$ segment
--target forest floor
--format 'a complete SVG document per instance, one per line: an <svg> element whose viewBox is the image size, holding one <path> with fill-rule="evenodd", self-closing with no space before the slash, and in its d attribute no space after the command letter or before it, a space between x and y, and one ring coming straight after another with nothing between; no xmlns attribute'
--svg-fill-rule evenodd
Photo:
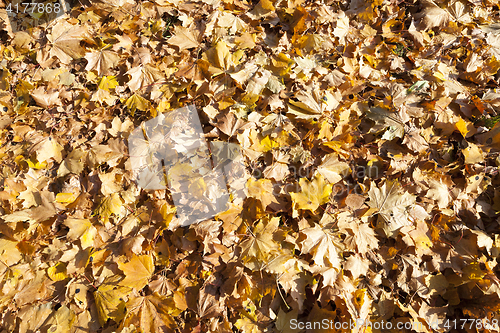
<svg viewBox="0 0 500 333"><path fill-rule="evenodd" d="M3 3L0 19L0 332L45 333L110 332L378 332L382 331L453 332L499 331L500 321L500 175L500 72L500 3L496 0L333 1L275 0L150 0L62 1L73 8L62 16L51 18L47 8L59 9L48 0L39 16L25 14L21 2ZM229 187L219 187L210 172L217 144L237 155L244 170L237 176L225 174ZM168 164L156 155L173 147L177 159L185 149L199 143L189 133L199 117L202 137L213 147L187 161ZM149 180L161 189L150 189L138 180L138 165L156 170ZM178 109L196 111L183 123L168 123ZM132 152L131 141L150 152L150 160ZM224 210L211 211L207 206L222 201ZM176 186L187 190L176 197ZM194 215L203 221L189 224ZM33 24L35 16L46 23Z"/></svg>

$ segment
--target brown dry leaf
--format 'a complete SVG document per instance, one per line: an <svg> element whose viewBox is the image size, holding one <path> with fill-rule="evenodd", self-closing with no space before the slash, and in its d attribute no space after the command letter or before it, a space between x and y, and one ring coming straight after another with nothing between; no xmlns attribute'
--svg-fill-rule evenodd
<svg viewBox="0 0 500 333"><path fill-rule="evenodd" d="M452 18L450 14L446 10L439 7L434 1L430 0L423 0L422 3L423 11L416 16L420 21L419 23L420 29L425 30L431 29L436 27L443 28Z"/></svg>
<svg viewBox="0 0 500 333"><path fill-rule="evenodd" d="M293 329L292 321L345 323L358 319L399 323L421 323L420 332L445 331L444 322L470 318L492 321L500 303L500 281L496 276L500 246L499 210L500 94L497 89L500 73L500 26L496 1L353 1L340 4L334 1L102 0L82 3L63 15L36 12L11 14L3 0L0 87L0 328L4 332L201 332L328 331L316 328ZM145 177L166 174L158 191L138 187L134 151L126 149L134 129L144 121L189 105L196 109L193 120L181 114L175 127L158 126L147 146L166 163ZM158 151L156 144L175 145L190 136L189 123L198 119L203 133L188 149ZM173 200L173 195L189 181L187 162L206 177L189 188L192 195ZM190 226L181 226L185 216L194 214L205 219ZM212 213L205 203L207 196L218 202ZM219 190L211 186L210 175L221 179ZM223 175L211 172L224 165ZM354 331L369 331L371 327L356 327ZM180 207L188 200L191 210ZM206 154L196 152L199 143ZM227 187L229 196L219 196Z"/></svg>
<svg viewBox="0 0 500 333"><path fill-rule="evenodd" d="M120 60L120 56L115 52L107 50L103 50L95 52L89 52L85 54L85 58L88 62L85 70L89 71L92 70L96 70L98 76L105 75L109 74L110 69L116 66Z"/></svg>
<svg viewBox="0 0 500 333"><path fill-rule="evenodd" d="M37 153L37 160L40 162L46 161L52 158L57 162L61 162L62 158L62 152L64 149L56 140L51 137L48 137L39 144L38 143L36 151Z"/></svg>
<svg viewBox="0 0 500 333"><path fill-rule="evenodd" d="M301 252L311 254L314 262L316 265L335 268L340 270L340 260L339 253L341 250L341 244L336 236L326 228L323 228L318 225L313 226L315 227L303 229L301 232L306 238L300 243Z"/></svg>
<svg viewBox="0 0 500 333"><path fill-rule="evenodd" d="M277 181L281 181L286 178L286 177L290 172L288 166L290 156L281 151L273 151L273 157L275 161L272 165L268 166L264 171L264 176L267 178L271 178Z"/></svg>
<svg viewBox="0 0 500 333"><path fill-rule="evenodd" d="M46 91L46 89L42 87L41 87L34 89L30 94L30 96L34 99L37 104L38 105L44 108L47 108L58 105L62 105L62 103L59 97L60 97L60 92L58 91Z"/></svg>
<svg viewBox="0 0 500 333"><path fill-rule="evenodd" d="M376 237L375 231L366 223L361 222L360 220L354 219L346 214L339 214L338 221L338 226L341 232L346 235L344 242L345 245L349 250L363 254L367 253L371 249L377 249L379 241Z"/></svg>
<svg viewBox="0 0 500 333"><path fill-rule="evenodd" d="M317 170L329 183L334 184L340 181L345 176L349 173L350 169L349 164L345 162L340 161L337 154L329 154L323 158L322 163L318 166Z"/></svg>
<svg viewBox="0 0 500 333"><path fill-rule="evenodd" d="M200 39L201 35L200 32L195 29L191 29L180 26L176 26L174 29L174 36L170 38L167 42L170 44L177 46L181 50L193 48L200 46Z"/></svg>
<svg viewBox="0 0 500 333"><path fill-rule="evenodd" d="M443 209L447 207L452 199L450 193L449 194L450 188L450 184L434 178L428 178L427 182L429 186L429 190L427 192L426 197L436 200L439 208Z"/></svg>
<svg viewBox="0 0 500 333"><path fill-rule="evenodd" d="M51 303L44 303L46 304L35 305L29 306L22 309L19 315L20 318L23 319L20 325L19 330L20 333L26 333L35 331L40 328L44 324L46 320L53 311Z"/></svg>
<svg viewBox="0 0 500 333"><path fill-rule="evenodd" d="M52 47L50 50L50 55L55 56L64 64L68 64L73 59L78 59L83 57L85 53L85 49L79 43L86 38L87 38L88 34L86 26L72 25L66 21L61 20L57 24L53 26L51 34L47 36L48 39L51 43Z"/></svg>
<svg viewBox="0 0 500 333"><path fill-rule="evenodd" d="M122 328L132 325L145 333L166 333L175 331L176 323L171 315L172 312L175 308L172 299L156 294L145 296L141 296L134 294L129 300L126 305L127 313L121 325Z"/></svg>
<svg viewBox="0 0 500 333"><path fill-rule="evenodd" d="M15 301L17 306L21 306L32 303L44 299L50 291L49 289L51 282L47 277L45 271L41 270L37 270L32 276L31 280L25 281L20 285L18 287L12 300Z"/></svg>
<svg viewBox="0 0 500 333"><path fill-rule="evenodd" d="M136 92L140 89L144 87L149 86L160 81L164 79L164 75L160 71L150 64L140 65L132 68L127 72L131 77L131 78L127 85L132 91Z"/></svg>
<svg viewBox="0 0 500 333"><path fill-rule="evenodd" d="M223 303L219 300L219 296L217 290L214 286L216 282L216 277L212 274L205 282L204 286L200 290L199 297L199 301L197 305L197 312L200 318L214 317L220 315L223 310Z"/></svg>
<svg viewBox="0 0 500 333"><path fill-rule="evenodd" d="M393 232L406 225L411 225L411 222L409 214L407 210L411 205L415 203L416 197L407 192L400 194L401 190L401 186L398 181L388 181L379 188L373 182L368 193L370 200L368 204L373 210L373 214L378 214L379 222L382 222L383 228L388 234L392 236Z"/></svg>
<svg viewBox="0 0 500 333"><path fill-rule="evenodd" d="M465 163L468 164L472 164L481 163L484 161L483 152L480 147L473 143L468 143L468 146L464 149L462 151L463 154L465 159Z"/></svg>
<svg viewBox="0 0 500 333"><path fill-rule="evenodd" d="M232 112L228 112L227 114L220 118L219 118L217 126L221 131L230 137L234 136L239 128L243 126L244 122L240 119L237 118Z"/></svg>

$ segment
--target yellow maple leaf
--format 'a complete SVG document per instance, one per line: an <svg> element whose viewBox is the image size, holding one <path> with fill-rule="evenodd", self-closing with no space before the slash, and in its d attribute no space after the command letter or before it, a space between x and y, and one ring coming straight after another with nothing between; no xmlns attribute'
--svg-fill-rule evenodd
<svg viewBox="0 0 500 333"><path fill-rule="evenodd" d="M103 76L99 81L98 85L98 89L101 89L106 91L110 91L110 89L114 89L115 88L119 85L116 79L116 77L111 75L112 76Z"/></svg>
<svg viewBox="0 0 500 333"><path fill-rule="evenodd" d="M18 242L9 240L2 237L1 239L0 237L0 255L2 262L9 266L13 265L17 263L21 260L22 256L21 253L17 247Z"/></svg>
<svg viewBox="0 0 500 333"><path fill-rule="evenodd" d="M240 319L236 320L235 326L243 332L248 333L256 333L261 332L258 323L259 322L257 316L255 312L256 308L255 304L249 300L242 301L244 310L240 310Z"/></svg>
<svg viewBox="0 0 500 333"><path fill-rule="evenodd" d="M57 264L47 269L47 274L51 280L56 281L60 281L64 280L69 277L68 276L66 272L66 265L63 263L57 263Z"/></svg>
<svg viewBox="0 0 500 333"><path fill-rule="evenodd" d="M279 246L273 239L273 233L277 230L280 218L275 217L270 219L264 217L255 227L252 236L242 241L241 245L242 251L241 255L244 263L247 267L254 270L258 269L266 263L269 258L277 254L279 250Z"/></svg>
<svg viewBox="0 0 500 333"><path fill-rule="evenodd" d="M72 193L58 193L56 196L56 201L63 204L68 204L74 202L78 196L76 194Z"/></svg>
<svg viewBox="0 0 500 333"><path fill-rule="evenodd" d="M123 204L119 194L117 193L113 193L105 198L101 203L97 209L96 212L101 218L104 222L107 222L109 218L113 214L117 215L120 211Z"/></svg>
<svg viewBox="0 0 500 333"><path fill-rule="evenodd" d="M73 310L64 305L55 312L54 311L45 324L48 328L47 332L56 333L69 333L73 326L76 316Z"/></svg>
<svg viewBox="0 0 500 333"><path fill-rule="evenodd" d="M70 230L67 235L67 239L73 241L78 239L80 240L82 249L85 249L94 245L94 238L97 233L97 229L93 226L90 220L87 219L69 218L64 221L64 224L71 229Z"/></svg>
<svg viewBox="0 0 500 333"><path fill-rule="evenodd" d="M150 106L150 102L148 101L144 98L136 94L134 94L126 100L125 105L131 110L131 114L134 115L135 111L138 109L142 111L146 111Z"/></svg>
<svg viewBox="0 0 500 333"><path fill-rule="evenodd" d="M132 259L127 263L118 263L119 269L123 271L125 275L125 279L120 282L121 285L133 288L140 290L146 286L150 278L154 272L155 268L152 255L133 255Z"/></svg>
<svg viewBox="0 0 500 333"><path fill-rule="evenodd" d="M301 188L301 192L294 193L290 193L293 203L293 217L298 217L298 210L309 210L313 212L321 205L327 202L332 191L332 184L327 184L324 179L322 175L318 173L314 178L314 179L310 181L305 178L300 178L299 183Z"/></svg>
<svg viewBox="0 0 500 333"><path fill-rule="evenodd" d="M261 152L267 152L275 148L279 147L279 143L278 145L274 140L271 140L270 136L266 136L266 137L262 139L258 145L251 146L255 149L254 150Z"/></svg>
<svg viewBox="0 0 500 333"><path fill-rule="evenodd" d="M133 296L127 303L127 309L130 309L125 318L122 324L122 327L133 325L139 329L144 333L153 333L174 332L176 325L176 323L171 314L176 310L176 305L172 299L155 293L147 296Z"/></svg>
<svg viewBox="0 0 500 333"><path fill-rule="evenodd" d="M94 297L97 309L99 322L103 326L109 318L116 322L120 322L124 318L125 312L125 299L132 289L118 285L119 276L110 276L98 288L94 293Z"/></svg>
<svg viewBox="0 0 500 333"><path fill-rule="evenodd" d="M264 210L269 204L273 203L278 203L278 202L273 193L273 185L271 181L267 179L259 179L257 180L253 177L248 179L246 188L248 196L253 197L260 200Z"/></svg>

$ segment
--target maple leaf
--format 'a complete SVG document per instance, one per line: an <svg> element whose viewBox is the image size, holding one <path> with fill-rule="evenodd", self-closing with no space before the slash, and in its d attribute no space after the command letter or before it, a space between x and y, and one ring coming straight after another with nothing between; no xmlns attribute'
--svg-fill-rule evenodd
<svg viewBox="0 0 500 333"><path fill-rule="evenodd" d="M85 54L85 58L88 62L85 70L89 71L94 69L97 71L97 75L101 77L101 74L108 74L109 70L117 65L120 60L120 56L116 52L107 50L101 50L97 51L89 52Z"/></svg>
<svg viewBox="0 0 500 333"><path fill-rule="evenodd" d="M79 239L81 244L82 249L85 249L94 245L94 238L97 234L97 230L92 224L90 220L86 219L69 218L64 221L64 224L71 229L70 230L67 235L68 240L75 240Z"/></svg>
<svg viewBox="0 0 500 333"><path fill-rule="evenodd" d="M279 222L279 218L274 217L270 219L265 218L258 222L253 231L252 236L241 242L240 246L242 250L241 256L243 259L245 266L253 270L257 270L266 262L279 251L279 246L273 239L273 234L277 229Z"/></svg>
<svg viewBox="0 0 500 333"><path fill-rule="evenodd" d="M113 136L113 137L122 136L127 133L129 133L132 128L133 124L131 120L128 117L122 122L120 118L119 117L115 117L111 123L112 127L108 129L109 134Z"/></svg>
<svg viewBox="0 0 500 333"><path fill-rule="evenodd" d="M103 89L99 89L94 93L93 93L91 98L90 101L95 101L100 103L104 103L110 106L114 105L118 98L117 96L113 96L110 91L108 91Z"/></svg>
<svg viewBox="0 0 500 333"><path fill-rule="evenodd" d="M450 14L445 10L439 7L434 1L430 0L422 0L423 11L416 16L421 19L419 24L421 29L426 30L436 27L442 27L446 25L452 18Z"/></svg>
<svg viewBox="0 0 500 333"><path fill-rule="evenodd" d="M356 280L361 275L366 275L368 274L369 266L371 262L369 260L365 259L358 255L354 255L349 257L345 263L344 268L349 271L351 272L352 278Z"/></svg>
<svg viewBox="0 0 500 333"><path fill-rule="evenodd" d="M174 31L174 36L170 38L167 42L168 43L179 47L180 50L188 49L198 47L200 44L200 40L201 36L200 32L195 29L191 29L180 26L175 26Z"/></svg>
<svg viewBox="0 0 500 333"><path fill-rule="evenodd" d="M96 213L103 219L106 223L112 215L117 215L120 213L123 203L121 198L118 193L113 193L108 196L101 202L96 211Z"/></svg>
<svg viewBox="0 0 500 333"><path fill-rule="evenodd" d="M400 194L401 190L401 186L397 180L389 180L379 187L372 182L368 193L370 200L367 204L372 208L374 213L378 214L379 221L384 222L384 230L389 234L404 226L412 224L407 208L414 204L416 200L416 197L407 192Z"/></svg>
<svg viewBox="0 0 500 333"><path fill-rule="evenodd" d="M113 276L107 278L98 288L94 293L94 297L97 309L99 322L102 326L107 322L108 318L114 320L115 322L119 322L125 317L125 300L128 295L130 288L118 285L118 282L121 276Z"/></svg>
<svg viewBox="0 0 500 333"><path fill-rule="evenodd" d="M128 263L123 263L119 262L118 267L124 272L125 278L120 282L120 286L121 285L133 288L139 291L146 285L154 272L155 268L153 259L153 255L138 255L140 256L134 254Z"/></svg>
<svg viewBox="0 0 500 333"><path fill-rule="evenodd" d="M50 51L50 56L56 56L62 63L67 64L73 59L80 59L85 53L85 49L79 44L83 39L88 38L87 28L84 26L74 26L66 21L60 20L52 29L52 33L46 37L51 43L52 47Z"/></svg>
<svg viewBox="0 0 500 333"><path fill-rule="evenodd" d="M243 302L243 304L245 311L240 311L240 318L235 322L235 326L243 332L246 333L257 333L261 332L259 327L258 320L256 313L255 314L256 309L255 305L249 300Z"/></svg>
<svg viewBox="0 0 500 333"><path fill-rule="evenodd" d="M451 200L451 196L449 192L451 186L450 182L446 182L446 180L443 180L429 177L426 181L429 185L429 189L427 192L426 197L436 200L439 208L443 209L448 207L449 203Z"/></svg>
<svg viewBox="0 0 500 333"><path fill-rule="evenodd" d="M432 255L433 251L430 248L434 245L428 235L429 234L429 229L426 223L422 221L417 221L415 229L408 232L413 241L415 245L415 249L416 253L420 256L425 255Z"/></svg>
<svg viewBox="0 0 500 333"><path fill-rule="evenodd" d="M332 191L332 185L326 183L323 176L319 173L310 181L305 178L300 178L299 183L301 188L301 192L295 193L290 193L293 203L293 207L294 211L293 216L296 217L298 216L298 210L309 210L313 212L321 205L328 202L330 195Z"/></svg>
<svg viewBox="0 0 500 333"><path fill-rule="evenodd" d="M0 76L0 311L0 328L7 332L194 332L262 332L268 330L293 331L292 320L313 323L354 319L421 323L420 331L445 330L442 323L464 314L477 319L499 310L499 281L494 272L500 246L492 224L500 208L500 195L495 187L500 139L500 93L494 90L500 68L500 24L496 23L496 1L481 2L421 0L409 5L402 1L358 0L338 5L336 1L270 0L247 1L105 0L88 2L46 24L27 24L34 17L55 19L56 13L21 13L3 16ZM194 103L200 107L199 139L182 134L188 127L188 117L180 117L173 128L164 127L172 110ZM175 160L206 137L212 142L189 162ZM172 161L165 176L157 153L159 147L172 150ZM221 213L209 201L229 197L233 202ZM150 131L138 123L161 114ZM182 227L192 215L201 218L197 225ZM331 204L323 209L335 187L342 186ZM136 163L152 169L143 173L131 166ZM380 231L370 222L376 214ZM127 140L139 142L127 151ZM165 271L154 275L157 264ZM392 178L408 184L404 189ZM276 31L282 23L287 33ZM256 176L249 180L246 169Z"/></svg>
<svg viewBox="0 0 500 333"><path fill-rule="evenodd" d="M143 97L136 94L134 94L128 98L125 102L125 104L130 110L131 115L133 116L136 110L138 110L145 111L149 109L150 105L149 101Z"/></svg>
<svg viewBox="0 0 500 333"><path fill-rule="evenodd" d="M53 313L52 304L50 303L44 303L46 304L34 305L24 309L20 314L20 318L24 319L20 324L19 328L19 332L26 332L35 331L46 322L47 318Z"/></svg>
<svg viewBox="0 0 500 333"><path fill-rule="evenodd" d="M341 44L345 44L345 38L349 33L350 29L349 18L342 12L338 19L337 18L337 22L336 26L333 31L333 35L339 38Z"/></svg>
<svg viewBox="0 0 500 333"><path fill-rule="evenodd" d="M84 166L83 159L86 154L86 152L81 149L73 149L69 154L63 161L60 165L57 171L57 177L63 177L71 173L75 174L79 174L83 170Z"/></svg>
<svg viewBox="0 0 500 333"><path fill-rule="evenodd" d="M273 185L271 181L267 179L259 179L257 180L253 177L248 179L246 187L247 196L256 198L260 200L264 209L272 203L278 203L278 202L273 193L273 189L274 189Z"/></svg>
<svg viewBox="0 0 500 333"><path fill-rule="evenodd" d="M51 280L56 281L60 281L64 280L69 277L68 276L66 272L66 265L62 263L57 263L57 264L47 269L47 274Z"/></svg>
<svg viewBox="0 0 500 333"><path fill-rule="evenodd" d="M273 158L275 159L275 163L272 165L267 167L264 171L264 176L267 178L272 178L278 181L282 181L290 172L288 166L289 156L280 151L275 151L277 152L273 152Z"/></svg>
<svg viewBox="0 0 500 333"><path fill-rule="evenodd" d="M111 91L109 90L114 89L119 85L117 81L115 76L104 76L100 79L99 80L98 85L98 89L106 91Z"/></svg>
<svg viewBox="0 0 500 333"><path fill-rule="evenodd" d="M62 159L62 152L64 149L56 140L51 137L47 137L43 142L38 145L36 150L37 152L37 160L40 162L46 161L52 158L59 163Z"/></svg>
<svg viewBox="0 0 500 333"><path fill-rule="evenodd" d="M260 0L254 8L248 14L254 19L260 19L267 16L271 15L275 11L275 7L273 6L273 2L270 0Z"/></svg>
<svg viewBox="0 0 500 333"><path fill-rule="evenodd" d="M292 309L294 310L287 312L289 313L285 313L281 307L280 309L277 316L275 324L279 332L284 332L282 333L289 332L299 332L299 329L293 329L289 326L291 326L291 321L292 319L296 320L298 315L298 309Z"/></svg>
<svg viewBox="0 0 500 333"><path fill-rule="evenodd" d="M140 65L132 68L125 74L130 74L131 78L127 85L132 92L138 92L141 88L158 82L165 78L164 76L155 66L148 64L144 65Z"/></svg>
<svg viewBox="0 0 500 333"><path fill-rule="evenodd" d="M101 181L101 192L106 196L116 192L120 191L121 187L117 182L118 181L119 183L120 177L119 173L117 175L117 170L113 170L113 172L107 173L106 174L102 173L99 174L99 178Z"/></svg>
<svg viewBox="0 0 500 333"><path fill-rule="evenodd" d="M338 237L331 232L328 228L323 228L318 225L313 226L315 227L303 229L301 232L306 238L300 242L301 246L301 252L311 254L314 262L319 266L336 268L340 270L340 259L339 254L341 247Z"/></svg>
<svg viewBox="0 0 500 333"><path fill-rule="evenodd" d="M175 331L176 323L171 315L175 308L175 305L172 299L156 294L145 296L140 296L135 294L126 302L127 313L121 324L122 328L132 325L145 333L160 333L173 332Z"/></svg>
<svg viewBox="0 0 500 333"><path fill-rule="evenodd" d="M370 248L373 249L377 248L379 242L376 237L374 229L370 227L369 223L364 223L357 219L355 219L351 216L343 213L340 213L337 218L339 230L346 235L344 242L345 246L351 251L355 251L357 249L358 253L364 254L368 252Z"/></svg>
<svg viewBox="0 0 500 333"><path fill-rule="evenodd" d="M47 325L48 329L47 331L53 333L67 333L71 332L76 316L75 312L66 306L64 305L52 313L52 314L44 324Z"/></svg>
<svg viewBox="0 0 500 333"><path fill-rule="evenodd" d="M288 108L288 112L296 116L297 118L309 120L320 117L323 112L332 110L339 105L340 97L338 93L334 95L329 92L323 93L319 90L312 88L312 92L306 91L298 91L294 97L299 101L289 100Z"/></svg>
<svg viewBox="0 0 500 333"><path fill-rule="evenodd" d="M9 266L13 265L17 263L21 260L21 253L16 246L17 242L10 240L6 239L2 237L1 239L0 237L0 255L2 260L5 264Z"/></svg>
<svg viewBox="0 0 500 333"><path fill-rule="evenodd" d="M15 301L18 306L21 306L38 301L46 297L49 291L48 288L52 282L48 279L44 270L36 270L38 271L31 272L32 276L30 279L19 285L12 299Z"/></svg>
<svg viewBox="0 0 500 333"><path fill-rule="evenodd" d="M42 87L38 87L30 92L30 96L34 99L37 104L38 105L45 108L51 107L57 105L62 105L62 103L59 97L61 92L57 91L47 91L46 88Z"/></svg>
<svg viewBox="0 0 500 333"><path fill-rule="evenodd" d="M228 12L222 12L218 19L217 24L220 27L225 28L229 28L229 33L234 34L237 32L246 30L247 26L246 22L244 21L240 18Z"/></svg>
<svg viewBox="0 0 500 333"><path fill-rule="evenodd" d="M334 184L340 181L343 177L347 175L350 170L349 164L345 162L339 160L337 154L329 154L323 158L322 162L317 169L317 172L324 176L327 181Z"/></svg>
<svg viewBox="0 0 500 333"><path fill-rule="evenodd" d="M222 41L220 41L213 47L206 51L206 59L213 65L223 70L227 70L233 63L233 58L230 49L226 43ZM222 72L218 71L213 74L218 74Z"/></svg>
<svg viewBox="0 0 500 333"><path fill-rule="evenodd" d="M384 129L387 129L382 138L384 139L391 140L396 137L401 138L403 137L405 131L404 127L404 123L399 116L379 107L372 107L367 112L368 119L369 118L376 122L376 125L371 128L370 131L375 133L380 131Z"/></svg>
<svg viewBox="0 0 500 333"><path fill-rule="evenodd" d="M200 318L204 318L216 316L220 313L223 309L217 288L214 287L215 283L218 283L216 275L210 275L205 282L199 293L199 300L197 306L197 312Z"/></svg>
<svg viewBox="0 0 500 333"><path fill-rule="evenodd" d="M218 121L217 127L224 133L230 137L234 136L239 128L243 126L244 122L240 119L235 116L232 112L230 112L225 115L224 116L219 118Z"/></svg>

